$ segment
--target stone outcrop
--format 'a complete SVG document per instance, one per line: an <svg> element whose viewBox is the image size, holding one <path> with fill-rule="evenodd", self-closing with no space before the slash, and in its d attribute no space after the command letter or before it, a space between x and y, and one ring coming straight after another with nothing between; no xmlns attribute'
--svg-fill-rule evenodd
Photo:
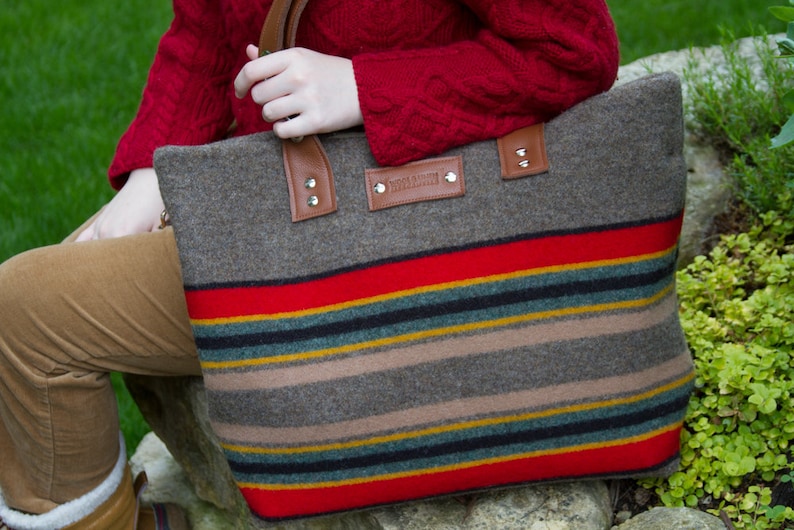
<svg viewBox="0 0 794 530"><path fill-rule="evenodd" d="M280 524L265 524L252 519L242 498L234 485L219 445L209 426L201 378L150 378L127 375L126 383L156 435L151 433L139 447L132 461L134 470L146 469L151 484L145 498L159 502L176 502L188 510L191 522L195 530L263 528L291 530L360 529L386 530L437 529L502 529L607 530L613 525L609 493L603 481L525 487L479 495L471 498L425 501L337 516ZM710 146L701 144L690 130L686 138L686 155L689 171L687 211L681 243L681 265L686 263L701 252L715 216L725 210L730 199L729 186L717 153ZM646 58L621 68L619 83L624 83L651 72L672 71L680 74L693 63L704 71L719 71L724 61L719 47L700 50L665 53ZM725 526L717 519L701 512L658 508L634 517L614 528L622 530L665 528L721 529ZM755 47L750 39L740 42L740 53L752 58Z"/></svg>
<svg viewBox="0 0 794 530"><path fill-rule="evenodd" d="M725 530L726 526L719 518L700 511L681 508L654 508L646 512L642 513L622 524L612 528L614 530Z"/></svg>
<svg viewBox="0 0 794 530"><path fill-rule="evenodd" d="M151 484L144 494L144 501L169 502L178 504L187 510L193 530L207 530L257 528L276 530L410 530L453 529L482 530L524 528L541 528L545 530L605 530L610 528L612 518L609 491L604 483L597 481L511 489L472 496L423 501L355 513L275 524L259 522L222 509L200 497L189 484L198 470L192 470L191 479L156 435L150 433L144 439L130 462L134 473L145 468Z"/></svg>

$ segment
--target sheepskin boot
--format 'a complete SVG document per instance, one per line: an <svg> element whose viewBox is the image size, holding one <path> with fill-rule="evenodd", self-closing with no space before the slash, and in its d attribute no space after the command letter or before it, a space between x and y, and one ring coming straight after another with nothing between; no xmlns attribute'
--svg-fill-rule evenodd
<svg viewBox="0 0 794 530"><path fill-rule="evenodd" d="M126 452L122 440L119 458L111 474L95 489L76 499L63 504L48 512L36 515L22 513L8 507L0 494L0 530L4 525L11 530L189 530L188 525L180 508L170 505L156 505L152 507L139 508L139 495L146 486L145 473L141 476L134 487L129 467L126 460Z"/></svg>

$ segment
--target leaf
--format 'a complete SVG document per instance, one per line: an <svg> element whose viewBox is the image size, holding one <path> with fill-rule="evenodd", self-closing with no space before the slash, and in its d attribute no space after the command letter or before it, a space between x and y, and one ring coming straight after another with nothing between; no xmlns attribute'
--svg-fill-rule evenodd
<svg viewBox="0 0 794 530"><path fill-rule="evenodd" d="M784 22L790 22L794 21L794 7L778 6L772 6L768 8L771 14L780 20Z"/></svg>
<svg viewBox="0 0 794 530"><path fill-rule="evenodd" d="M778 135L771 139L771 143L770 147L773 149L785 146L794 141L794 116L791 116L781 129L780 133Z"/></svg>
<svg viewBox="0 0 794 530"><path fill-rule="evenodd" d="M794 40L789 37L784 38L780 38L776 39L780 52L782 57L788 57L794 54Z"/></svg>

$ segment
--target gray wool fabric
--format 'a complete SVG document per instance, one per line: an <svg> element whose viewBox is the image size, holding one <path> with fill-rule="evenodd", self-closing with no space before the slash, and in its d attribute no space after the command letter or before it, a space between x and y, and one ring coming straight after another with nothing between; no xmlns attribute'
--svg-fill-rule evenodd
<svg viewBox="0 0 794 530"><path fill-rule="evenodd" d="M182 264L186 285L289 277L296 269L307 275L343 267L351 261L419 253L432 248L465 245L476 240L499 238L529 231L539 233L629 222L637 219L667 216L684 207L686 168L682 155L683 125L680 84L674 73L647 77L591 98L546 124L546 145L551 169L545 174L509 182L500 181L495 141L483 141L443 154L464 156L466 196L373 212L368 211L363 169L376 166L362 133L338 133L321 138L334 170L339 212L330 216L292 224L279 139L267 132L197 147L163 147L155 153L155 165L166 207L172 219L180 248L190 248L191 261ZM275 249L283 243L282 249L255 254L255 248Z"/></svg>
<svg viewBox="0 0 794 530"><path fill-rule="evenodd" d="M155 167L175 231L190 314L206 384L210 416L236 479L255 513L271 519L323 513L531 481L669 474L675 469L681 425L692 384L693 367L678 318L674 281L676 249L686 188L680 82L674 74L653 75L590 98L544 125L549 170L539 175L502 181L495 140L475 143L440 155L462 157L465 195L369 211L364 173L375 165L363 133L345 132L321 136L334 173L338 210L330 215L292 223L280 140L268 132L197 147L164 147L155 152Z"/></svg>

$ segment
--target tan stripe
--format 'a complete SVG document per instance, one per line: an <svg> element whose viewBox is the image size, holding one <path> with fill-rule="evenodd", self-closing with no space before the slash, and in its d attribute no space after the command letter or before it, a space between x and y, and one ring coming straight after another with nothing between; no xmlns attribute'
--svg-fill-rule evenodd
<svg viewBox="0 0 794 530"><path fill-rule="evenodd" d="M661 302L642 311L547 323L472 336L456 337L443 341L424 343L359 357L334 360L307 365L274 369L251 370L240 373L205 373L205 388L215 391L243 391L255 389L272 389L304 385L406 367L460 357L537 345L552 340L556 341L573 340L635 331L658 325L673 312L677 310L676 300L672 293Z"/></svg>
<svg viewBox="0 0 794 530"><path fill-rule="evenodd" d="M289 428L254 427L231 424L213 423L214 430L226 443L276 445L316 443L372 436L376 434L416 428L433 424L459 421L468 418L513 412L531 403L538 409L551 406L590 400L604 400L614 396L640 391L662 382L682 377L691 371L692 363L689 352L685 351L676 357L662 364L637 373L588 381L576 382L507 394L459 400L419 407L371 417L331 424Z"/></svg>

